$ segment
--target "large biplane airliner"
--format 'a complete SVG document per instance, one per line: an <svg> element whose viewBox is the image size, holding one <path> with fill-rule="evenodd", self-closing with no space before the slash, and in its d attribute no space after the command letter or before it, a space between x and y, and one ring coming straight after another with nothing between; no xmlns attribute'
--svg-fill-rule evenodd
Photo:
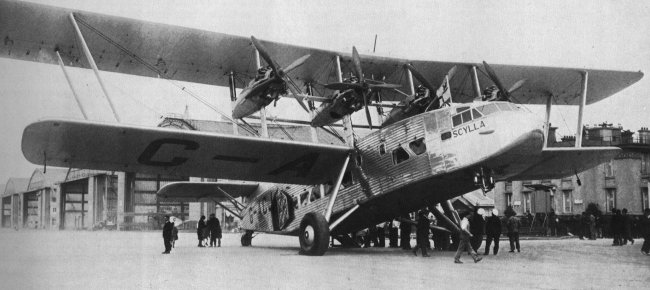
<svg viewBox="0 0 650 290"><path fill-rule="evenodd" d="M328 250L330 236L349 241L349 233L398 217L426 206L435 210L440 203L452 229L456 221L448 200L476 189L490 190L495 181L561 178L572 175L612 158L620 151L610 147L581 147L582 110L585 106L609 97L638 81L644 75L639 72L417 60L335 52L187 28L21 2L1 1L0 6L0 53L3 57L93 69L101 83L100 71L108 71L229 87L234 102L236 89L245 89L254 101L240 117L261 109L275 99L286 95L323 102L322 106L343 106L333 111L323 125L343 118L345 144L324 144L127 125L119 123L119 108L112 108L118 122L113 124L84 120L46 119L27 125L22 136L22 151L28 161L41 165L216 178L212 183L174 183L160 190L158 197L169 200L232 202L243 229L242 245L250 245L253 231L298 236L301 254L322 255ZM546 144L552 100L561 105L578 105L580 113L575 148L547 148ZM383 124L361 139L353 135L349 114L373 103L379 105L386 102L398 103ZM524 104L547 104L546 116L537 116L525 108ZM260 56L268 61L269 71L252 59ZM236 79L251 79L260 78L247 84ZM481 85L497 88L482 91ZM314 118L315 105L309 108ZM284 70L278 64L290 64Z"/></svg>

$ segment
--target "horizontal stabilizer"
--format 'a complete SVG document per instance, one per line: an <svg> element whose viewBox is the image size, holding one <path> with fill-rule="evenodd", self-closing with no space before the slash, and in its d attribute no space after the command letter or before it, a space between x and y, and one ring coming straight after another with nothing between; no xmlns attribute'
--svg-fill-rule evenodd
<svg viewBox="0 0 650 290"><path fill-rule="evenodd" d="M507 179L510 180L525 180L548 179L557 179L569 176L588 169L610 160L620 153L621 149L614 147L587 147L577 148L572 147L568 148L545 148L539 158L539 162L525 170L516 176Z"/></svg>

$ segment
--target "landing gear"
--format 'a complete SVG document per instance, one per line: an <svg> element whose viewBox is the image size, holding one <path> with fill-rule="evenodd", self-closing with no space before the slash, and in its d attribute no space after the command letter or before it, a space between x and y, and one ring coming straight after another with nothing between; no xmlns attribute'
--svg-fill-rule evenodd
<svg viewBox="0 0 650 290"><path fill-rule="evenodd" d="M327 251L329 244L329 239L330 235L328 222L322 214L313 212L310 212L304 216L300 224L299 239L301 248L300 255L321 256Z"/></svg>
<svg viewBox="0 0 650 290"><path fill-rule="evenodd" d="M480 167L480 168L474 175L474 181L475 185L481 188L484 194L484 195L488 192L494 188L495 184L493 177L491 175L488 170L487 170L482 167Z"/></svg>
<svg viewBox="0 0 650 290"><path fill-rule="evenodd" d="M245 247L251 246L252 242L252 238L253 231L249 230L247 230L241 237L241 245Z"/></svg>

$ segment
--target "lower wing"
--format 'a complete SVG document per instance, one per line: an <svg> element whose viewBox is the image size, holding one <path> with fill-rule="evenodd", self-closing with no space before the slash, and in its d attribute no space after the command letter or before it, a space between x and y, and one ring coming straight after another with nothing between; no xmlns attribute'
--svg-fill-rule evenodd
<svg viewBox="0 0 650 290"><path fill-rule="evenodd" d="M159 174L182 176L206 177L263 182L302 184L320 184L334 181L343 163L350 152L350 148L343 146L249 137L163 128L156 128L73 120L43 120L28 125L23 132L22 151L27 160L35 164L65 167Z"/></svg>
<svg viewBox="0 0 650 290"><path fill-rule="evenodd" d="M586 147L576 148L573 147L569 148L548 148L544 149L535 164L514 177L507 180L524 180L553 179L562 178L593 167L597 165L610 160L620 153L621 149L614 147Z"/></svg>

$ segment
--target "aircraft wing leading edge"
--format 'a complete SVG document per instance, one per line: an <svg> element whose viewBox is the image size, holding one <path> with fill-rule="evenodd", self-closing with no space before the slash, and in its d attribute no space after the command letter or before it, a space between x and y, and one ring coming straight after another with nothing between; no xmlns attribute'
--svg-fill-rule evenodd
<svg viewBox="0 0 650 290"><path fill-rule="evenodd" d="M258 138L193 131L114 124L86 121L53 119L40 121L28 125L23 132L22 151L27 160L35 164L65 167L184 176L205 177L264 182L300 184L312 185L333 182L351 149L343 146Z"/></svg>
<svg viewBox="0 0 650 290"><path fill-rule="evenodd" d="M0 56L9 58L55 64L58 60L55 51L59 51L66 66L90 68L79 48L69 15L74 12L82 32L100 70L152 77L156 77L221 86L229 86L228 71L250 76L257 72L251 59L254 49L248 36L240 36L156 23L32 3L0 0L0 34L4 39L4 45L0 45ZM522 88L513 94L517 101L526 104L546 104L548 95L552 94L560 105L578 105L580 101L582 71L589 72L588 93L586 103L591 104L608 97L635 83L643 77L643 73L634 71L617 71L589 69L490 64L507 87L523 79L527 79ZM403 77L403 64L412 63L421 74L430 79L442 79L452 67L457 66L456 76L449 81L454 102L472 102L475 97L471 82L465 81L473 66L483 69L483 64L444 61L416 60L368 55L362 55L364 73L384 78L385 82L399 84L405 89L409 86L407 78ZM312 55L304 64L289 73L291 77L302 82L327 83L337 81L333 64L335 56L340 56L344 71L351 71L351 54L267 41L261 41L278 63L288 64L305 55ZM384 101L398 101L405 97L397 92L385 91L381 94ZM493 83L485 74L478 74L480 85L487 86ZM237 83L238 87L243 87L244 83Z"/></svg>
<svg viewBox="0 0 650 290"><path fill-rule="evenodd" d="M593 167L610 160L620 153L621 149L614 147L590 147L572 148L545 148L535 164L514 177L507 180L528 180L555 179L567 177Z"/></svg>

